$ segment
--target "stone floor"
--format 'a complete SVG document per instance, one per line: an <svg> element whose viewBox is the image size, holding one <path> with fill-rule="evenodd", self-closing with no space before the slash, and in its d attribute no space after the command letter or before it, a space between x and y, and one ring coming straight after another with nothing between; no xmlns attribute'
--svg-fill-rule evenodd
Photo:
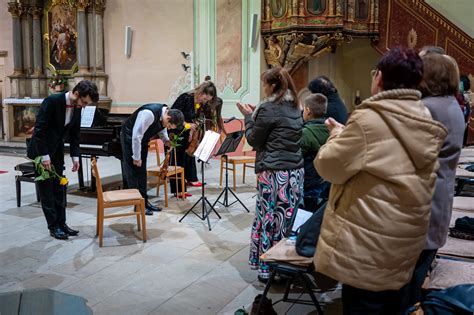
<svg viewBox="0 0 474 315"><path fill-rule="evenodd" d="M77 176L70 172L71 165L68 158L66 175L70 178L67 216L69 225L80 230L80 236L64 241L55 240L47 234L46 224L40 205L36 202L33 184L22 182L22 207L17 208L16 203L13 166L26 160L21 155L1 153L0 158L0 170L9 171L0 175L0 191L3 196L0 208L0 292L45 287L85 297L95 314L232 314L242 306L249 310L254 297L264 288L257 280L256 272L251 270L247 263L249 238L255 204L255 176L247 176L247 183L238 185L237 194L250 210L248 214L239 203L228 208L220 206L218 211L223 218L219 220L212 212L210 221L213 231L208 231L207 224L191 214L180 223L178 221L200 196L200 188L191 188L192 197L185 201L178 201L171 197L169 207L162 212L147 217L148 242L144 243L138 238L141 234L137 232L134 217L105 220L104 247L100 248L95 237L96 221L96 200L94 196L77 191ZM218 161L212 161L206 168L207 195L212 204L220 191L218 186L219 170ZM107 183L119 179L120 162L113 158L100 158L98 163L101 176ZM279 314L316 314L314 307L279 302L275 307ZM341 314L340 291L322 294L321 299L329 302L324 307L327 314ZM274 301L280 298L284 287L275 287L270 296ZM154 197L152 201L163 206L162 197ZM150 189L150 195L156 196L156 189ZM148 163L155 161L155 156L151 155Z"/></svg>

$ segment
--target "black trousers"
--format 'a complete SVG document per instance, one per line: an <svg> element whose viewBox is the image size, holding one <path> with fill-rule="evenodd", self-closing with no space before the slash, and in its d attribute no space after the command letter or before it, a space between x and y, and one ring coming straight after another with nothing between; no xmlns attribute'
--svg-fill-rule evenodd
<svg viewBox="0 0 474 315"><path fill-rule="evenodd" d="M61 186L57 177L56 178L38 181L38 188L43 212L47 222L48 229L52 230L55 227L64 225L66 222L66 186ZM63 152L58 152L55 156L51 156L51 163L54 167L56 172L61 176L63 175L64 163L64 159Z"/></svg>
<svg viewBox="0 0 474 315"><path fill-rule="evenodd" d="M360 289L347 285L343 284L342 291L343 313L345 315L395 315L402 314L401 303L401 295L399 290L389 290L376 292Z"/></svg>
<svg viewBox="0 0 474 315"><path fill-rule="evenodd" d="M401 289L402 299L402 308L405 310L417 303L422 301L422 293L421 289L424 282L426 276L437 253L437 249L430 250L423 250L420 255L418 260L410 282L405 286Z"/></svg>
<svg viewBox="0 0 474 315"><path fill-rule="evenodd" d="M122 155L122 173L123 185L125 189L138 189L140 193L147 203L148 199L147 190L147 173L146 166L148 150L148 146L141 148L141 154L142 164L139 168L133 164L131 139L127 141L127 140L122 133L121 137Z"/></svg>

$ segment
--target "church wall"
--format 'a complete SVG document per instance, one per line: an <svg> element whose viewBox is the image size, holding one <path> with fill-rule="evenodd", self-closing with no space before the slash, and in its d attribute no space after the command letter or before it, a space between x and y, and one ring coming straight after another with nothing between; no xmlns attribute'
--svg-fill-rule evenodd
<svg viewBox="0 0 474 315"><path fill-rule="evenodd" d="M345 103L349 111L354 110L354 102L356 90L360 91L361 101L371 96L370 95L371 78L370 72L375 66L380 57L376 50L372 48L368 39L355 39L350 43L337 47L336 53L324 53L309 62L309 81L319 75L324 75L330 78L337 88L341 97Z"/></svg>
<svg viewBox="0 0 474 315"><path fill-rule="evenodd" d="M0 57L0 65L4 65L4 71L5 77L13 73L13 56L12 51L13 51L12 28L12 20L11 15L8 11L8 0L0 0L0 51L7 51L7 57ZM10 96L10 86L8 78L4 78L2 94L3 98Z"/></svg>
<svg viewBox="0 0 474 315"><path fill-rule="evenodd" d="M109 0L104 15L105 72L109 75L108 94L113 100L112 107L112 112L131 112L134 108L149 102L167 102L173 83L185 74L181 64L186 62L181 55L180 51L189 52L193 49L193 1L185 0L143 0L139 1L119 0ZM131 55L128 59L124 53L125 26L131 26L133 31Z"/></svg>

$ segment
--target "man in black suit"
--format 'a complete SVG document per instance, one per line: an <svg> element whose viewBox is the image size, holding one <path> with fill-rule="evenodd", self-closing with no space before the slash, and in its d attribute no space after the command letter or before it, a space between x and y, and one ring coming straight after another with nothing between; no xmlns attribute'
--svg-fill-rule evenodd
<svg viewBox="0 0 474 315"><path fill-rule="evenodd" d="M154 136L158 135L166 144L169 140L166 128L173 129L180 128L184 121L183 113L179 110L175 109L169 109L165 104L146 104L137 109L122 125L121 138L122 151L123 155L122 166L122 172L124 188L133 188L138 189L145 200L145 211L146 215L153 215L153 211L161 211L161 208L153 205L148 201L147 190L147 180L146 165L148 150L148 143Z"/></svg>
<svg viewBox="0 0 474 315"><path fill-rule="evenodd" d="M73 163L72 171L76 172L79 168L79 148L81 109L87 105L98 101L99 97L96 85L92 81L82 80L69 92L51 95L44 99L37 114L33 135L28 144L27 155L31 160L41 155L43 165L48 171L54 166L55 171L62 177L64 167L64 139L68 134L70 142L70 153ZM72 229L66 225L66 186L61 186L57 178L39 181L38 186L42 208L52 237L63 240L68 239L68 236L76 236L80 232Z"/></svg>

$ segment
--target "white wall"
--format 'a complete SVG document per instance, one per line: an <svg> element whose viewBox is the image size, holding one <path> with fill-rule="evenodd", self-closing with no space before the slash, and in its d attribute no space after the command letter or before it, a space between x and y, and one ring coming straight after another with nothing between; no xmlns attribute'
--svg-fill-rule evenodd
<svg viewBox="0 0 474 315"><path fill-rule="evenodd" d="M150 102L166 102L173 82L185 73L180 66L184 60L181 55L181 51L190 52L193 47L193 0L142 0L138 1L122 0L108 0L104 16L105 58L105 71L109 75L108 92L113 101L112 111L132 111L134 107ZM131 57L127 58L124 54L124 32L125 26L131 26L133 32Z"/></svg>

